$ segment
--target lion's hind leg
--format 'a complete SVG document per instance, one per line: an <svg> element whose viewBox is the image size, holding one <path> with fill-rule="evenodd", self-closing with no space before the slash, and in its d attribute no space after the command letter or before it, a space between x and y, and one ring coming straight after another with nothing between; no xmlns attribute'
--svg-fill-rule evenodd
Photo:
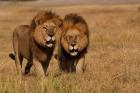
<svg viewBox="0 0 140 93"><path fill-rule="evenodd" d="M15 57L15 63L17 71L17 74L21 76L22 76L22 64L21 64L23 59L20 59L17 54Z"/></svg>
<svg viewBox="0 0 140 93"><path fill-rule="evenodd" d="M22 75L22 65L23 57L20 55L19 50L18 37L17 33L15 31L13 34L13 46L15 54L15 63L17 71L18 74L21 75Z"/></svg>
<svg viewBox="0 0 140 93"><path fill-rule="evenodd" d="M12 53L10 53L9 56L11 59L15 60L15 55Z"/></svg>

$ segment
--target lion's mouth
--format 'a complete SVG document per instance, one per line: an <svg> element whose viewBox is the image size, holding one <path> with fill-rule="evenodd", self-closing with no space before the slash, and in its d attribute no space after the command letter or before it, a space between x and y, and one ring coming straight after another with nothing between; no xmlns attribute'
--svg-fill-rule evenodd
<svg viewBox="0 0 140 93"><path fill-rule="evenodd" d="M49 47L53 47L53 46L55 42L55 41L54 37L48 37L46 40L46 46Z"/></svg>
<svg viewBox="0 0 140 93"><path fill-rule="evenodd" d="M71 51L70 52L71 57L72 56L76 56L78 54L78 50L73 50Z"/></svg>
<svg viewBox="0 0 140 93"><path fill-rule="evenodd" d="M76 56L78 53L78 48L74 49L75 48L69 48L70 55L72 56Z"/></svg>
<svg viewBox="0 0 140 93"><path fill-rule="evenodd" d="M49 47L53 47L54 43L49 41L49 43L47 40L46 45Z"/></svg>

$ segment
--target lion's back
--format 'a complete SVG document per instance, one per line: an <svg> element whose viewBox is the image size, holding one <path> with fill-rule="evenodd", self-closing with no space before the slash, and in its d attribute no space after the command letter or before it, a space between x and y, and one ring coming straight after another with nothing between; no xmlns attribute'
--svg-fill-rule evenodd
<svg viewBox="0 0 140 93"><path fill-rule="evenodd" d="M29 52L30 44L29 46L30 42L29 44L30 40L30 26L28 25L21 25L16 28L15 29L13 33L13 44L16 46L17 43L19 47L18 48L20 49L18 49L21 55L28 59L29 57Z"/></svg>

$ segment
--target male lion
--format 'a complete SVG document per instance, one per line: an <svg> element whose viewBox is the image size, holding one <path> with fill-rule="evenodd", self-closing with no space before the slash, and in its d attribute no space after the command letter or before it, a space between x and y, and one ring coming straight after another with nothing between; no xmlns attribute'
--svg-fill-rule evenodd
<svg viewBox="0 0 140 93"><path fill-rule="evenodd" d="M85 20L80 16L76 14L72 13L67 15L66 15L63 21L62 34L61 33L60 46L58 51L59 55L55 57L57 58L59 62L60 70L64 71L65 72L83 72L85 68L86 64L85 63L85 55L87 52L87 50L89 42L89 33L88 26Z"/></svg>
<svg viewBox="0 0 140 93"><path fill-rule="evenodd" d="M34 64L38 76L42 76L44 77L45 75L53 53L54 47L55 49L55 44L57 40L58 34L60 30L59 29L61 25L62 21L60 17L56 14L50 11L41 11L34 17L31 23L31 25L22 25L16 28L14 32L13 33L13 42L14 54L11 53L9 56L13 59L15 59L16 69L17 67L17 72L20 74L22 74L22 69L21 71L23 58L25 58L28 60L27 64L25 68L25 74L29 73L30 69L33 63L33 66Z"/></svg>

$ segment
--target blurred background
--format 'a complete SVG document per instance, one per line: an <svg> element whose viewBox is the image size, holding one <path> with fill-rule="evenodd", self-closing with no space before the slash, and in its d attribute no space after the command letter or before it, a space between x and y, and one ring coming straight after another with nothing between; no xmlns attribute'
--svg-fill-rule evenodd
<svg viewBox="0 0 140 93"><path fill-rule="evenodd" d="M127 4L125 3L130 4L131 3L132 4L140 2L140 0L0 0L0 1L7 2L8 1L12 2L12 1L16 2L14 1L18 2L17 1L22 3L26 1L31 2L35 1L33 2L38 3L40 3L48 5L62 5L66 4L64 5L78 4L78 5L83 4L120 4L124 3ZM0 2L0 4L1 3L3 2Z"/></svg>
<svg viewBox="0 0 140 93"><path fill-rule="evenodd" d="M140 0L0 0L0 93L140 93ZM12 35L14 30L17 26L25 24L29 25L32 19L39 11L44 10L48 10L58 13L63 19L67 13L76 13L82 16L86 21L89 27L90 35L90 42L87 55L86 56L87 68L84 74L77 74L73 73L71 74L65 73L59 76L54 77L53 72L54 74L57 68L56 63L52 61L49 66L48 70L48 74L46 80L42 81L36 78L36 73L34 67L32 67L31 72L28 76L23 79L19 79L16 72L16 68L13 60L8 57L9 53L13 52L12 39ZM26 60L24 60L23 71L26 63Z"/></svg>

